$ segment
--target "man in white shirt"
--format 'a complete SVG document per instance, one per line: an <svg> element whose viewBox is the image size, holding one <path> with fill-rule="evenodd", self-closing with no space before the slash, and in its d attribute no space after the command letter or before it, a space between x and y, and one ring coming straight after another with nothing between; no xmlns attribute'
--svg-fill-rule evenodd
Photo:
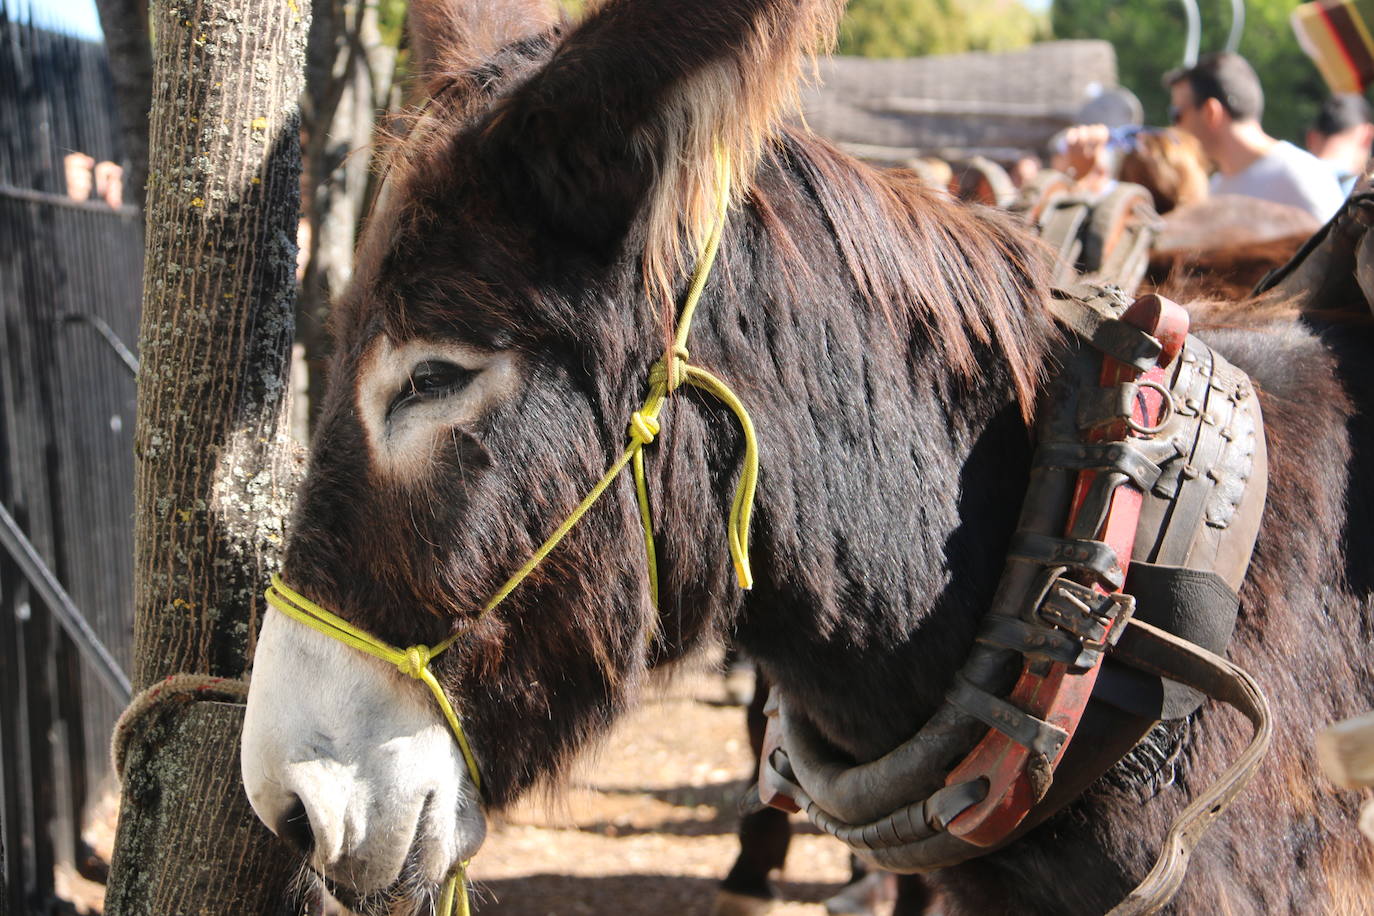
<svg viewBox="0 0 1374 916"><path fill-rule="evenodd" d="M1194 67L1170 73L1165 79L1171 95L1170 116L1176 125L1194 135L1217 167L1211 183L1212 194L1241 194L1299 207L1325 223L1345 201L1343 193L1330 167L1293 144L1270 137L1262 128L1263 92L1257 75L1245 59L1231 52L1216 52L1202 56Z"/></svg>

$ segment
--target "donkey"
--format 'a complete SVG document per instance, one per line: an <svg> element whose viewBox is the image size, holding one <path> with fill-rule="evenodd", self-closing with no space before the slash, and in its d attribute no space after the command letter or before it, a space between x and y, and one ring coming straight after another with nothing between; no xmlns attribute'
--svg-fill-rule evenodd
<svg viewBox="0 0 1374 916"><path fill-rule="evenodd" d="M241 755L251 804L346 906L367 915L427 912L443 882L481 847L486 816L557 776L643 692L651 674L725 633L747 651L815 733L853 761L873 760L912 735L939 705L992 597L1032 458L1027 421L1060 336L1049 318L1042 255L1003 214L942 199L905 172L877 173L785 120L806 58L834 30L839 0L607 0L575 25L550 22L535 2L414 2L414 49L429 100L391 155L382 193L359 246L354 282L333 309L334 363L283 565L285 583L395 647L457 640L429 665L443 694L460 710L481 781L479 789L431 696L392 667L270 611L258 644ZM1275 710L1278 738L1258 778L1202 844L1174 904L1178 913L1370 912L1374 857L1354 829L1354 798L1320 782L1309 752L1314 727L1371 705L1371 487L1353 472L1371 453L1370 382L1359 370L1374 341L1358 324L1322 323L1277 306L1264 315L1226 312L1213 342L1257 381L1269 427L1270 495L1229 656L1260 680ZM1179 726L1161 727L1064 810L1007 846L929 877L949 913L1090 914L1111 908L1149 868L1168 822L1249 735L1230 713L1206 707ZM490 611L481 610L626 447L626 426L670 340L674 315L722 194L731 195L716 265L706 283L686 358L726 379L753 416L761 469L751 534L752 590L738 589L724 533L746 446L734 413L692 388L670 395L645 463L657 557L658 605L651 600L635 485L620 477L525 581Z"/></svg>
<svg viewBox="0 0 1374 916"><path fill-rule="evenodd" d="M1319 227L1313 218L1299 208L1239 195L1220 195L1172 210L1164 219L1164 227L1151 253L1147 283L1173 297L1199 297L1237 299L1249 293L1266 274L1287 262Z"/></svg>

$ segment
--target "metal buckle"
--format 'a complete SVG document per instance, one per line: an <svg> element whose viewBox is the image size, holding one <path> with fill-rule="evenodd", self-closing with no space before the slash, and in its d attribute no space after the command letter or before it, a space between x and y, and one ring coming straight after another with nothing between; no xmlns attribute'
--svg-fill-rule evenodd
<svg viewBox="0 0 1374 916"><path fill-rule="evenodd" d="M1072 666L1085 671L1095 666L1106 649L1115 644L1126 622L1133 615L1135 602L1133 596L1120 592L1105 593L1063 577L1057 577L1049 584L1035 610L1035 616L1040 622L1070 633L1080 641L1082 650Z"/></svg>

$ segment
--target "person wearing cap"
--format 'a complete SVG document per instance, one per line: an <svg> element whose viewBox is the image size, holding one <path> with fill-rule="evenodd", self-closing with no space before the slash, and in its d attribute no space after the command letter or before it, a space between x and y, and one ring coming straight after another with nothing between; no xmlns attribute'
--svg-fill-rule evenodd
<svg viewBox="0 0 1374 916"><path fill-rule="evenodd" d="M1330 218L1345 200L1341 187L1330 167L1311 154L1289 143L1269 136L1262 128L1263 94L1260 82L1249 62L1232 52L1215 52L1202 56L1193 67L1172 72L1164 78L1171 95L1170 116L1175 125L1195 136L1217 168L1211 180L1211 193L1245 195L1299 207L1323 222Z"/></svg>
<svg viewBox="0 0 1374 916"><path fill-rule="evenodd" d="M1366 170L1374 141L1374 125L1371 121L1370 105L1362 95L1351 93L1332 95L1325 102L1306 135L1306 149L1334 169L1343 190L1347 195Z"/></svg>

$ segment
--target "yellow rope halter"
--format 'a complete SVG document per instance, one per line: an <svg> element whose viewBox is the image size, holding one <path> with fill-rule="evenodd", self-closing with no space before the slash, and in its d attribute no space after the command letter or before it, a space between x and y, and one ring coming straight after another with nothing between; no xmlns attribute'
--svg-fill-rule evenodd
<svg viewBox="0 0 1374 916"><path fill-rule="evenodd" d="M627 447L570 515L497 591L471 623L500 604L532 572L594 504L624 468L632 462L641 521L644 529L650 596L656 609L659 596L657 563L642 450L662 432L659 417L668 395L685 384L712 394L732 410L740 423L745 445L743 465L727 528L729 550L741 588L753 587L748 551L750 523L758 472L758 452L754 426L743 403L725 383L707 370L689 364L686 344L692 318L716 258L729 200L729 164L724 152L717 152L717 173L719 197L713 226L700 254L683 305L671 351L650 368L648 394L642 407L631 415ZM319 632L396 666L403 673L424 683L434 696L459 745L477 792L481 786L479 770L459 716L428 667L431 660L449 647L466 631L467 626L432 647L418 645L403 649L385 643L297 593L274 574L265 595L271 606ZM468 916L470 909L466 886L466 861L445 885L438 913L452 914L456 903L459 916Z"/></svg>

